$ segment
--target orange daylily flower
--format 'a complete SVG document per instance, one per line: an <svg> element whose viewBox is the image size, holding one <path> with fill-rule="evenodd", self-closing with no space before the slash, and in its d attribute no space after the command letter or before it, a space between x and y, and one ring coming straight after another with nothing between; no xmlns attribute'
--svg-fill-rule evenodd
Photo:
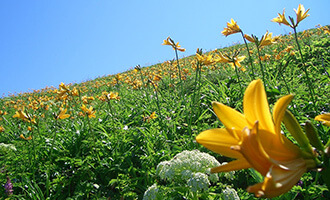
<svg viewBox="0 0 330 200"><path fill-rule="evenodd" d="M287 95L279 99L276 103L273 110L273 117L269 111L269 107L265 90L261 80L255 80L250 83L244 94L243 105L244 114L241 113L223 104L216 102L212 102L213 108L215 113L226 128L220 128L203 131L196 137L196 141L211 150L219 154L236 159L226 164L211 169L211 173L225 172L249 168L253 168L265 177L264 182L248 187L247 191L252 192L258 197L264 197L271 198L282 194L290 190L294 184L298 182L300 178L307 170L316 166L312 153L301 149L285 137L281 132L281 124L287 108L293 97L292 95Z"/></svg>
<svg viewBox="0 0 330 200"><path fill-rule="evenodd" d="M232 18L231 21L232 22L227 22L227 27L225 28L224 29L221 33L226 36L236 33L241 32L241 30L237 24Z"/></svg>
<svg viewBox="0 0 330 200"><path fill-rule="evenodd" d="M269 33L268 30L265 34L265 35L262 36L260 40L255 36L254 35L250 36L246 34L244 34L244 36L247 40L251 42L256 43L257 46L258 44L258 47L261 47L270 45L276 43L276 37L272 37L272 33Z"/></svg>
<svg viewBox="0 0 330 200"><path fill-rule="evenodd" d="M285 9L283 9L283 13L282 16L279 12L278 15L278 17L274 18L270 21L275 22L276 22L280 24L280 25L283 24L291 27L291 24L286 20L285 15Z"/></svg>
<svg viewBox="0 0 330 200"><path fill-rule="evenodd" d="M27 115L24 111L24 110L21 109L15 112L15 115L11 116L14 118L19 118L25 121L27 121L29 118Z"/></svg>
<svg viewBox="0 0 330 200"><path fill-rule="evenodd" d="M315 117L315 120L323 122L322 123L322 124L330 127L330 113L324 113L326 114L322 114Z"/></svg>
<svg viewBox="0 0 330 200"><path fill-rule="evenodd" d="M186 50L180 46L178 42L175 44L175 43L170 37L166 37L168 38L162 42L164 43L161 45L166 45L173 46L171 47L175 50L178 50L182 52L183 52Z"/></svg>
<svg viewBox="0 0 330 200"><path fill-rule="evenodd" d="M216 61L213 59L212 55L208 55L196 53L196 58L201 65L211 65L215 63Z"/></svg>
<svg viewBox="0 0 330 200"><path fill-rule="evenodd" d="M32 117L24 112L24 107L23 109L19 109L17 112L16 110L15 114L11 117L15 118L19 118L23 120L24 121L31 123L36 124L36 120L34 116L32 119Z"/></svg>
<svg viewBox="0 0 330 200"><path fill-rule="evenodd" d="M28 140L32 140L32 136L30 136L26 138L25 138L23 134L21 134L20 137L21 139Z"/></svg>
<svg viewBox="0 0 330 200"><path fill-rule="evenodd" d="M59 109L61 110L59 114L58 115L57 117L56 115L56 119L65 119L71 116L69 114L66 114L67 110L67 109L62 110L64 109Z"/></svg>
<svg viewBox="0 0 330 200"><path fill-rule="evenodd" d="M299 4L297 10L295 8L294 10L296 14L296 21L295 23L292 17L289 17L291 24L285 17L285 9L283 10L283 14L278 13L278 17L272 19L271 21L273 22L277 22L277 23L286 25L292 28L296 28L301 21L305 19L305 18L309 16L309 14L307 14L310 9L309 8L306 12L304 6L301 4Z"/></svg>
<svg viewBox="0 0 330 200"><path fill-rule="evenodd" d="M81 107L81 108L85 115L86 113L88 117L91 118L95 118L96 116L95 115L96 111L92 109L94 108L92 107L91 105L88 109L85 105L84 103Z"/></svg>
<svg viewBox="0 0 330 200"><path fill-rule="evenodd" d="M294 10L296 14L296 26L297 26L299 22L303 20L310 15L308 14L307 14L310 9L308 9L305 13L305 9L303 5L301 4L299 4L297 10L294 9Z"/></svg>
<svg viewBox="0 0 330 200"><path fill-rule="evenodd" d="M227 55L224 56L221 52L218 52L218 56L216 60L218 62L222 63L226 63L230 64L230 65L234 70L236 65L240 70L245 71L247 70L239 63L241 62L247 57L245 56L238 56L238 52L235 52L233 56L231 57Z"/></svg>

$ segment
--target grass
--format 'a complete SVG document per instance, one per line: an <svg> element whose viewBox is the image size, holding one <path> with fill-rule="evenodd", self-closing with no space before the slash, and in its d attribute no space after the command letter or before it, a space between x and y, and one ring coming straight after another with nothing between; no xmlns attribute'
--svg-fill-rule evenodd
<svg viewBox="0 0 330 200"><path fill-rule="evenodd" d="M200 67L201 74L198 70L195 55L180 59L181 76L179 76L176 61L160 63L149 67L133 69L120 74L103 77L78 84L71 84L57 88L49 88L0 99L1 128L0 141L0 181L3 186L9 177L13 185L13 194L7 195L4 187L0 187L0 197L12 199L142 199L144 193L153 183L174 188L175 184L159 178L156 174L157 165L163 161L169 160L182 151L196 149L213 155L221 163L231 160L211 152L195 142L195 136L204 130L223 126L212 110L211 101L219 101L242 112L242 95L240 89L240 83L244 91L251 80L251 71L247 59L240 63L249 69L237 72L227 64L219 63ZM318 114L329 111L330 36L323 33L322 29L311 29L297 34L305 61L315 94L315 102L311 102L311 95L293 34L281 36L277 43L261 49L261 54L266 58L262 61L264 72L254 63L254 76L261 79L263 72L266 79L265 86L267 92L269 104L273 105L279 97L292 93L295 97L289 108L302 124L309 119L317 126L321 139L325 144L329 139L330 129L313 120ZM260 181L260 176L252 170L236 171L232 179L220 178L219 182L211 184L209 189L194 196L201 199L221 199L221 194L226 187L234 188L241 199L254 199L253 195L244 191L247 187ZM276 199L318 199L329 197L329 192L316 171L310 171L303 176L299 185L294 186L292 190ZM215 55L217 51L224 52L240 51L240 55L247 55L246 45L237 45L205 53ZM185 189L171 194L174 199L189 198L189 193ZM253 61L258 62L257 51L253 44L248 44ZM118 92L120 99L108 99L102 92ZM89 117L90 114L80 108L84 103L88 109L91 105L96 117ZM66 108L70 117L63 119L56 119L62 109ZM16 112L23 109L27 119L13 118ZM287 46L293 46L292 50L286 51ZM13 148L3 145L11 144ZM26 139L31 136L31 140Z"/></svg>

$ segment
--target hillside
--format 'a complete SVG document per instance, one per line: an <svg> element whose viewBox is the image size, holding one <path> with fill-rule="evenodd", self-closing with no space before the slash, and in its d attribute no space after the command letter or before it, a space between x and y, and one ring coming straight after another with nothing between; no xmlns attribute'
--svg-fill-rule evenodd
<svg viewBox="0 0 330 200"><path fill-rule="evenodd" d="M262 175L251 168L228 173L219 173L216 177L204 172L206 168L215 167L217 162L221 163L230 162L232 158L215 153L196 142L195 137L205 130L225 127L226 123L219 121L212 106L212 101L220 102L242 113L245 90L253 80L260 79L263 83L271 110L275 110L274 105L281 97L290 94L295 95L288 108L302 125L309 120L317 129L323 147L329 139L330 128L313 119L320 114L329 112L330 83L330 36L323 27L297 33L299 48L294 34L275 37L270 37L271 44L257 46L251 42L206 52L199 50L196 55L177 60L175 52L181 48L174 45L173 60L142 68L138 66L123 73L103 77L77 84L62 84L57 88L47 88L0 99L0 182L5 186L9 180L12 185L12 193L8 193L8 187L1 187L0 196L10 199L142 199L146 190L160 192L162 196L175 199L222 199L226 193L236 193L242 199L254 199L254 195L246 191L247 187L263 181ZM315 169L302 174L301 181L289 191L276 199L313 198L329 197L329 192L324 181ZM290 129L282 127L283 134L298 146L302 146ZM195 150L193 154L183 158L175 157L180 163L172 160L178 153ZM203 154L198 158L193 157L201 151L215 157L217 161L204 164L210 158ZM253 102L252 111L258 113L259 102ZM319 160L323 154L317 148L318 157ZM184 170L189 170L188 175L182 176ZM173 50L169 39L170 45L163 47ZM165 166L172 166L171 171ZM200 165L194 164L201 161Z"/></svg>

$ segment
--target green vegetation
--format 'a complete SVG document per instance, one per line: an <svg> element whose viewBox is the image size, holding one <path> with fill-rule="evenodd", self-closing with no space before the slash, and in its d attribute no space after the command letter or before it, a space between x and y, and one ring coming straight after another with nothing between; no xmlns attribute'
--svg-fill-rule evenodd
<svg viewBox="0 0 330 200"><path fill-rule="evenodd" d="M297 33L305 63L302 63L294 35L290 34L277 38L276 43L260 48L261 60L254 44L248 44L254 69L253 75L248 58L239 63L245 67L246 71L239 70L237 66L233 69L225 62L214 62L209 65L203 65L194 56L167 62L144 68L139 67L120 74L108 76L78 84L70 85L61 84L59 88L49 88L0 99L0 182L3 186L10 180L13 187L11 193L4 187L0 187L0 197L7 199L142 199L145 192L150 186L159 186L170 199L198 198L203 199L223 199L226 192L234 190L241 199L255 199L254 195L246 192L247 186L262 182L263 177L253 170L241 170L231 174L219 173L219 181L209 181L209 188L194 189L193 185L186 185L175 178L167 179L158 175L156 170L159 163L171 160L176 155L184 151L198 150L214 156L220 163L229 162L229 158L211 152L195 141L195 137L202 131L223 126L212 110L211 101L218 101L242 112L242 93L253 78L264 78L269 104L273 106L278 98L290 93L296 95L288 108L301 124L309 120L315 126L324 146L330 137L330 129L313 119L319 114L329 112L330 84L330 36L319 28ZM319 178L320 174L316 170L305 173L300 182L287 193L274 199L321 199L330 198L329 192L323 179ZM237 45L215 50L202 55L210 55L215 58L218 52L230 55L236 51L240 56L247 55L246 45ZM304 70L308 71L308 81ZM262 62L263 70L260 66L258 62ZM309 91L311 86L315 94Z"/></svg>

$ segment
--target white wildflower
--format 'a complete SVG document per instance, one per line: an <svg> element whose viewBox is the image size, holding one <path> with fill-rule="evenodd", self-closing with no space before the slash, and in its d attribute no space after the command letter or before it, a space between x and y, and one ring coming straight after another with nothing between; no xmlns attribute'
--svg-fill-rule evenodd
<svg viewBox="0 0 330 200"><path fill-rule="evenodd" d="M185 182L192 177L192 174L199 172L207 174L210 176L210 168L215 167L221 164L212 156L206 153L203 153L198 150L188 151L186 150L176 155L171 161L164 161L158 164L156 171L156 173L161 179L165 179L171 181L175 180L178 181ZM212 182L218 181L217 174L212 174L212 179L211 177Z"/></svg>
<svg viewBox="0 0 330 200"><path fill-rule="evenodd" d="M227 188L223 190L222 196L224 200L240 200L240 199L235 189L226 187Z"/></svg>
<svg viewBox="0 0 330 200"><path fill-rule="evenodd" d="M203 173L198 172L196 173L195 173L193 177L188 180L187 183L191 188L191 189L193 192L200 191L208 189L208 188L210 184L209 180L207 175Z"/></svg>
<svg viewBox="0 0 330 200"><path fill-rule="evenodd" d="M159 199L160 194L159 193L159 189L156 184L154 184L148 188L145 192L143 198L143 200L152 200Z"/></svg>

